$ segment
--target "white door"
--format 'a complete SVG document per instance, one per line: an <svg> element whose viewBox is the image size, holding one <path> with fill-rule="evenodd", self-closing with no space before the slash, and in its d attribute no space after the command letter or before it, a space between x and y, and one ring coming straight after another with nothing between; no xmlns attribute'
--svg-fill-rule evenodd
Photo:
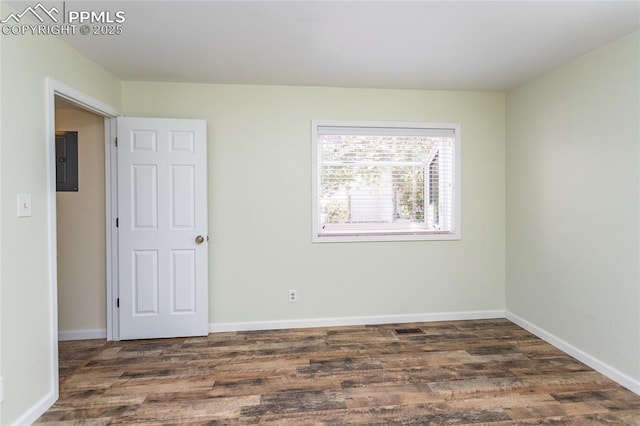
<svg viewBox="0 0 640 426"><path fill-rule="evenodd" d="M207 167L206 121L199 120L138 118L117 118L118 146L118 193L119 331L120 339L132 339L206 335L208 331L208 304Z"/></svg>

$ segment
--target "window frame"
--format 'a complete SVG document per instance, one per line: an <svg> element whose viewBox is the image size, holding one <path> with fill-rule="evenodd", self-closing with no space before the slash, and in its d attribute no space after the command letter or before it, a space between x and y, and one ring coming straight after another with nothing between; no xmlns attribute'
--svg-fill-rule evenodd
<svg viewBox="0 0 640 426"><path fill-rule="evenodd" d="M312 243L333 242L399 241L422 241L461 240L462 213L461 164L462 157L461 148L461 125L457 123L396 122L361 121L311 120L312 140ZM319 187L320 181L318 159L318 145L319 135L317 130L321 127L370 128L391 129L420 129L453 130L454 134L453 195L452 199L454 212L453 217L452 232L414 229L395 231L381 228L379 235L370 229L366 234L361 235L354 231L333 235L320 234L320 228L318 206L319 202L318 197L320 193ZM429 159L429 163L433 160Z"/></svg>

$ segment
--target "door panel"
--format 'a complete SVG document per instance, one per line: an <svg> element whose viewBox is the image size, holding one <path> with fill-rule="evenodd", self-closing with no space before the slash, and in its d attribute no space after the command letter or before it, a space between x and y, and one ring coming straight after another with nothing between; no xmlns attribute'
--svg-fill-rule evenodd
<svg viewBox="0 0 640 426"><path fill-rule="evenodd" d="M158 206L157 197L158 193L157 182L157 165L131 165L132 177L132 204L133 210L131 210L133 227L135 230L148 229L156 230L158 221Z"/></svg>
<svg viewBox="0 0 640 426"><path fill-rule="evenodd" d="M195 269L195 250L174 250L171 252L172 282L172 313L191 313L195 312L196 308L195 298L196 294L196 288L195 277L193 273Z"/></svg>
<svg viewBox="0 0 640 426"><path fill-rule="evenodd" d="M133 305L134 309L133 316L143 315L158 315L158 254L157 250L133 250L133 293L135 300Z"/></svg>
<svg viewBox="0 0 640 426"><path fill-rule="evenodd" d="M195 196L194 192L195 176L195 167L188 165L177 165L171 167L171 183L170 187L171 213L171 225L172 229L182 229L191 230L195 228Z"/></svg>
<svg viewBox="0 0 640 426"><path fill-rule="evenodd" d="M202 120L131 118L118 118L118 199L119 221L118 235L120 319L120 339L128 339L206 335L208 331L208 286L206 160L206 122ZM196 236L203 236L202 241L197 241Z"/></svg>

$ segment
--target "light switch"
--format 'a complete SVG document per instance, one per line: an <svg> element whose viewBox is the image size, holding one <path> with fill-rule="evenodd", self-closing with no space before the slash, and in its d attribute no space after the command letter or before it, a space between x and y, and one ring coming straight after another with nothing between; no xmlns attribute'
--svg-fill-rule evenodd
<svg viewBox="0 0 640 426"><path fill-rule="evenodd" d="M32 215L31 202L31 194L18 194L18 214L17 212L18 217L29 217Z"/></svg>

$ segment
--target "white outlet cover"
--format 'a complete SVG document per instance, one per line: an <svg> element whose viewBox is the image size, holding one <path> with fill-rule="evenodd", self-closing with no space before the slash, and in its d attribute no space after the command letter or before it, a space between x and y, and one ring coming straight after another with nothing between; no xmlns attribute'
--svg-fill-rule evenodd
<svg viewBox="0 0 640 426"><path fill-rule="evenodd" d="M18 194L17 200L18 204L17 217L29 217L32 215L31 204L31 194Z"/></svg>

